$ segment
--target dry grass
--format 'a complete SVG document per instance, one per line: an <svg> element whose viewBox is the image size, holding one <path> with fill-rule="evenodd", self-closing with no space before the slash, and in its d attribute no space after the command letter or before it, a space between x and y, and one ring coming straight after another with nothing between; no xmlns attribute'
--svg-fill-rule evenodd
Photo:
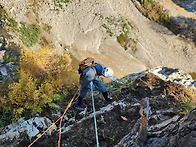
<svg viewBox="0 0 196 147"><path fill-rule="evenodd" d="M191 75L192 79L196 79L196 72L190 72L189 74Z"/></svg>
<svg viewBox="0 0 196 147"><path fill-rule="evenodd" d="M168 11L167 11L162 7L164 6L161 6L156 2L152 0L136 0L139 1L141 6L137 6L139 9L143 14L144 15L151 20L159 23L164 25L168 25L168 24L170 21L170 17Z"/></svg>

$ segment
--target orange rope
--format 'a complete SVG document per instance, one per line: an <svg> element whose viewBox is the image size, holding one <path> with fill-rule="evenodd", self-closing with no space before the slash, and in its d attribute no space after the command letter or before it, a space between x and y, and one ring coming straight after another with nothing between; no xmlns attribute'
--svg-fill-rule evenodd
<svg viewBox="0 0 196 147"><path fill-rule="evenodd" d="M61 118L59 126L59 134L58 147L60 147L61 134L61 130L62 118L64 117L62 117ZM68 105L63 114L64 115L61 115L63 116L67 113L66 112L71 105L72 102L76 94L75 94L73 98ZM79 95L75 98L77 99L79 96Z"/></svg>
<svg viewBox="0 0 196 147"><path fill-rule="evenodd" d="M56 123L54 123L49 127L48 128L48 129L44 131L41 135L34 140L28 147L30 147L39 139L50 129L60 120L62 121L62 119L67 111L71 105L77 93L76 91L76 93L71 100L68 105L63 114L59 119L54 122ZM76 99L80 96L78 94L78 97ZM61 130L61 129L60 128L60 130ZM60 144L60 141L59 142Z"/></svg>

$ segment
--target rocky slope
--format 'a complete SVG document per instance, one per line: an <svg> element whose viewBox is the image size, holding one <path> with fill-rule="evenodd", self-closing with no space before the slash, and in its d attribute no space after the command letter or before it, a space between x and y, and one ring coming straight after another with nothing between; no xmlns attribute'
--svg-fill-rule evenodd
<svg viewBox="0 0 196 147"><path fill-rule="evenodd" d="M192 104L192 102L196 104L196 96L192 92L192 99L186 99L186 95L188 96L185 89L189 89L196 90L196 81L191 78L190 76L179 69L173 69L165 67L157 67L159 68L150 69L136 74L132 74L120 80L120 83L109 83L107 86L111 96L115 99L110 103L106 102L100 94L96 92L94 94L98 132L99 142L101 147L118 146L143 146L148 147L167 146L171 147L176 146L180 146L193 147L196 141L195 130L196 124L195 109L186 114L180 112L184 112L188 109L190 110L188 106L192 105L192 109L196 106ZM89 94L84 100L84 110L80 111L75 108L77 102L74 102L64 117L63 116L62 127L61 146L69 147L72 146L78 146L83 147L96 146L96 142L94 128L91 95ZM52 121L56 121L61 114L57 115L54 114L43 118L41 117L37 117L26 121L22 119L15 124L1 128L0 143L1 146L16 146L20 147L27 146L31 143L50 126ZM53 147L57 146L57 143L59 135L58 123L51 127L53 128L31 146L37 147ZM149 113L145 120L147 125L142 134L140 130L141 127L140 118L141 113ZM146 98L149 104L147 111L141 112L142 102ZM143 135L142 140L141 139L141 134Z"/></svg>
<svg viewBox="0 0 196 147"><path fill-rule="evenodd" d="M0 4L4 7L11 17L18 22L24 22L28 24L38 24L42 30L39 43L29 49L36 51L41 46L49 45L58 50L64 52L70 52L75 60L80 60L88 56L94 57L97 61L101 61L114 69L115 76L119 77L123 77L119 83L107 83L109 93L114 99L112 103L105 102L101 95L96 92L94 93L98 130L98 134L100 145L104 147L117 146L167 146L171 147L176 146L185 146L189 147L194 146L196 141L195 128L196 124L195 117L195 104L196 102L195 91L185 91L188 89L195 90L196 83L187 72L192 72L196 71L196 49L193 43L184 40L177 36L166 28L150 21L142 15L130 0L90 0L86 1L74 0L63 1L61 0L17 0L13 1L1 0ZM90 94L84 99L83 111L76 110L76 101L63 118L61 146L82 146L87 147L96 145L95 133L94 129L91 96ZM43 117L37 115L37 117L27 120L22 119L16 123L0 129L0 146L16 146L20 147L27 146L54 122L63 112L57 114L53 114ZM169 11L173 18L182 26L186 25L190 32L190 37L194 37L195 33L195 15L178 7L169 0L159 2L168 8L168 3L176 11ZM58 128L59 122L54 127L36 142L32 146L45 146L53 147L57 146L58 134ZM13 41L20 49L23 44L18 35L8 30L8 35L13 36L6 40L1 34L0 41L0 47L1 53L0 60L3 60L3 56L7 45L9 46ZM7 64L0 62L0 75L6 76L13 73L12 69L16 66L11 63ZM129 41L125 44L125 48L120 45L117 41L117 37L125 31L128 32ZM141 110L142 102L145 98L149 100L149 108L148 115L142 114ZM140 123L145 117L145 124ZM190 109L194 109L186 114Z"/></svg>
<svg viewBox="0 0 196 147"><path fill-rule="evenodd" d="M38 0L33 1L29 0L25 1L21 0L9 1L5 0L1 0L1 4L9 14L12 17L18 22L25 22L28 24L38 24L42 30L39 44L38 44L30 48L34 51L43 45L49 45L58 50L70 52L75 59L80 60L88 56L94 57L97 61L101 61L113 68L117 77L122 77L130 73L138 72L152 67L163 66L174 68L180 68L187 72L191 72L196 71L196 50L195 45L181 39L166 28L150 21L141 14L130 0L87 0L89 1L72 0L68 1ZM124 31L128 31L129 42L126 43L126 48L122 47L117 41L117 37ZM13 41L18 44L20 42L17 36L12 33L8 33L14 37L9 42ZM196 18L191 18L194 23ZM194 36L195 28L192 31ZM184 19L182 19L180 23L181 24Z"/></svg>

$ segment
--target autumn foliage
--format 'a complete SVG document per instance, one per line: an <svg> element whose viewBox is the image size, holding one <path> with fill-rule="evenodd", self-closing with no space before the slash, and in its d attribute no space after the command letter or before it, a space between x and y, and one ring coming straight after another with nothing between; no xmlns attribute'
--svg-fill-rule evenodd
<svg viewBox="0 0 196 147"><path fill-rule="evenodd" d="M10 93L9 91L8 100L11 104L10 106L16 120L28 112L31 116L37 113L41 113L45 108L51 108L58 109L58 105L56 103L67 97L67 96L77 88L77 83L78 79L76 71L73 70L70 64L71 60L69 54L62 55L48 47L44 47L46 48L41 49L35 53L25 48L21 56L20 67L18 71L19 80L9 85Z"/></svg>

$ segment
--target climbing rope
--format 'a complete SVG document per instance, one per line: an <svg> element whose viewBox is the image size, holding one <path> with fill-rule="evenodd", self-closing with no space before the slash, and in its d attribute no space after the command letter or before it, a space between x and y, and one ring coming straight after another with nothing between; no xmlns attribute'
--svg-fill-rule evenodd
<svg viewBox="0 0 196 147"><path fill-rule="evenodd" d="M49 130L60 120L62 120L62 119L67 111L71 105L73 101L74 100L77 93L77 91L69 103L64 112L62 116L60 117L59 118L59 119L55 121L52 125L48 127L48 129L44 131L41 135L34 140L28 147L30 147L39 139ZM59 136L58 147L60 143L60 138ZM79 96L79 95L75 98L77 99ZM61 133L61 128L60 130L60 135Z"/></svg>
<svg viewBox="0 0 196 147"><path fill-rule="evenodd" d="M63 118L67 111L70 107L74 99L77 99L79 96L79 95L75 98L75 97L77 93L76 93L71 100L65 110L62 116L60 117L59 118L59 119L55 121L52 125L48 127L48 129L44 131L41 135L34 140L28 147L30 147L38 140L49 130L60 120L62 120L60 121L59 130L60 131L59 134L58 147L60 147L61 133L61 124ZM93 107L94 121L95 131L96 139L97 147L99 147L98 134L96 119L95 111L95 107L93 93L93 89L92 85L93 87L93 83L91 80L90 86L91 84L92 101Z"/></svg>
<svg viewBox="0 0 196 147"><path fill-rule="evenodd" d="M61 126L63 117L62 117L61 118L59 126L59 134L58 147L60 147L61 135ZM64 115L61 115L64 116L71 105L71 104L73 101L77 93L77 91L74 96L68 105L63 114ZM79 96L79 95L75 98L77 99Z"/></svg>
<svg viewBox="0 0 196 147"><path fill-rule="evenodd" d="M96 139L97 147L99 147L98 134L97 125L96 121L95 108L93 94L93 90L92 85L93 87L93 83L91 80L90 86L91 84L91 88L92 102L93 107L94 121L95 131Z"/></svg>

